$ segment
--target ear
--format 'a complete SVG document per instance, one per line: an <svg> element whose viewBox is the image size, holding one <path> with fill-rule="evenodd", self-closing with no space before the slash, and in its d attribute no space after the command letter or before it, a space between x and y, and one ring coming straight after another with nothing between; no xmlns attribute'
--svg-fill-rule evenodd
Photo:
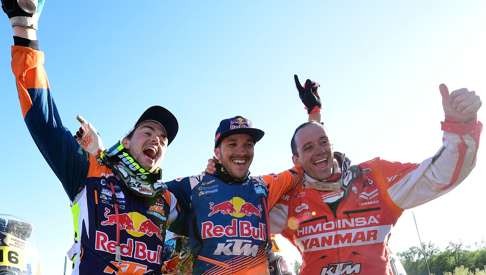
<svg viewBox="0 0 486 275"><path fill-rule="evenodd" d="M122 140L122 145L123 143L124 148L129 149L130 140L126 137L125 136Z"/></svg>
<svg viewBox="0 0 486 275"><path fill-rule="evenodd" d="M293 160L294 165L300 164L299 161L299 159L297 155L293 155L292 158L292 162Z"/></svg>
<svg viewBox="0 0 486 275"><path fill-rule="evenodd" d="M216 158L216 159L221 160L221 151L220 147L218 147L214 149L214 154Z"/></svg>

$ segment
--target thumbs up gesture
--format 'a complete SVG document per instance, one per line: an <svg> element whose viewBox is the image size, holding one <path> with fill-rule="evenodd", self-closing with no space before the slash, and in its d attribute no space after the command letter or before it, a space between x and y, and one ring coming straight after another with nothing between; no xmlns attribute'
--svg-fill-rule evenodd
<svg viewBox="0 0 486 275"><path fill-rule="evenodd" d="M476 120L477 116L477 112L482 104L480 97L476 95L474 91L470 91L466 88L462 88L454 91L450 94L448 88L445 84L441 84L439 88L442 98L442 103L445 116L445 120L462 123L467 123Z"/></svg>

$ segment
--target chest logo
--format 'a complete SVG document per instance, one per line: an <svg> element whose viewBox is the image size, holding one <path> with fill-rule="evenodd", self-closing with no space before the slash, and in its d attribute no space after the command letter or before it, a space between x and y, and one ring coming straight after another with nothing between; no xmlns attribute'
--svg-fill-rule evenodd
<svg viewBox="0 0 486 275"><path fill-rule="evenodd" d="M299 213L305 210L309 210L309 208L308 204L304 203L302 203L296 207L295 210L296 213Z"/></svg>
<svg viewBox="0 0 486 275"><path fill-rule="evenodd" d="M120 229L125 231L132 236L139 238L145 235L149 237L155 236L161 240L162 240L162 236L160 227L156 225L153 221L149 219L145 216L138 212L118 213L120 214L112 213L109 208L105 208L104 216L105 220L101 221L101 226L118 226Z"/></svg>
<svg viewBox="0 0 486 275"><path fill-rule="evenodd" d="M376 198L378 195L378 189L374 189L374 190L368 192L364 192L364 191L359 194L359 198L363 200L370 200Z"/></svg>
<svg viewBox="0 0 486 275"><path fill-rule="evenodd" d="M261 218L263 210L259 203L256 207L253 203L245 201L242 197L234 197L229 200L218 203L209 202L209 207L210 211L208 217L218 214L229 215L233 217L240 218L247 216L251 216L253 215Z"/></svg>

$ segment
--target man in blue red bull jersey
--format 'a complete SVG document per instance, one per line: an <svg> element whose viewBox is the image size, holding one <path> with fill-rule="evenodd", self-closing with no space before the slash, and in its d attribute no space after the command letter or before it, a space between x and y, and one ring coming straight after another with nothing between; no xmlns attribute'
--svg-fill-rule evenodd
<svg viewBox="0 0 486 275"><path fill-rule="evenodd" d="M216 171L214 175L206 174L178 179L167 183L169 190L176 196L182 212L186 215L186 232L175 232L188 235L194 260L193 267L194 274L230 274L234 275L253 274L269 274L269 269L267 257L270 247L268 220L268 212L280 197L291 189L302 178L298 171L291 169L276 175L271 175L260 177L251 177L248 172L253 159L255 144L265 135L262 130L253 127L251 121L241 116L236 116L221 121L215 133L215 140L214 153L217 159Z"/></svg>
<svg viewBox="0 0 486 275"><path fill-rule="evenodd" d="M205 174L179 179L166 183L169 189L177 198L177 202L181 209L179 217L180 225L173 228L177 234L189 236L189 246L192 254L194 274L268 274L269 270L267 259L269 248L268 210L303 177L297 168L287 170L277 175L271 175L260 177L249 177L249 168L253 159L255 143L263 137L264 132L259 129L252 127L251 121L241 116L236 116L221 121L215 136L215 154L218 160L214 175ZM100 140L91 127L88 131L95 139Z"/></svg>
<svg viewBox="0 0 486 275"><path fill-rule="evenodd" d="M81 129L74 137L63 125L52 97L44 67L44 53L38 50L37 35L38 19L43 6L43 1L29 0L24 1L10 0L2 0L2 8L10 20L14 34L14 45L12 49L12 68L16 81L22 114L29 130L37 146L49 165L61 182L71 202L75 228L75 242L70 252L74 265L73 274L91 275L96 274L161 274L165 228L177 215L175 208L176 200L161 181L161 172L160 165L168 146L174 139L178 130L178 123L173 114L161 106L152 106L145 111L136 122L131 132L109 150L98 150L102 147L93 127L83 119L78 118L81 123ZM84 152L78 142L91 154Z"/></svg>

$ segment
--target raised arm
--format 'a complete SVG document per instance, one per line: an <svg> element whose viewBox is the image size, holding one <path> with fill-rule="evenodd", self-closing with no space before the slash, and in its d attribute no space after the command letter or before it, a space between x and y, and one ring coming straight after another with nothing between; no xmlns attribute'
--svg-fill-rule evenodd
<svg viewBox="0 0 486 275"><path fill-rule="evenodd" d="M482 125L477 119L477 112L481 105L481 100L474 92L464 88L456 90L450 93L446 85L442 84L439 86L445 118L442 123L443 137L443 144L439 151L432 157L413 167L402 177L389 174L382 175L390 180L391 187L387 191L396 205L403 209L410 208L422 204L448 192L454 188L468 176L476 164L476 157ZM392 167L394 163L383 163L384 167Z"/></svg>
<svg viewBox="0 0 486 275"><path fill-rule="evenodd" d="M321 86L317 82L307 79L303 87L295 73L294 78L296 87L299 93L299 96L302 102L305 106L309 116L307 121L314 121L321 122L321 103L320 98L318 92L318 88Z"/></svg>
<svg viewBox="0 0 486 275"><path fill-rule="evenodd" d="M15 76L22 114L26 124L38 148L50 166L62 183L64 188L71 200L72 200L81 187L81 180L86 177L88 166L88 161L87 157L69 131L63 125L50 91L47 76L44 67L44 54L38 50L37 35L38 19L42 9L44 1L28 0L23 1L11 0L2 0L2 8L9 18L13 29L15 44L12 48L12 69Z"/></svg>

